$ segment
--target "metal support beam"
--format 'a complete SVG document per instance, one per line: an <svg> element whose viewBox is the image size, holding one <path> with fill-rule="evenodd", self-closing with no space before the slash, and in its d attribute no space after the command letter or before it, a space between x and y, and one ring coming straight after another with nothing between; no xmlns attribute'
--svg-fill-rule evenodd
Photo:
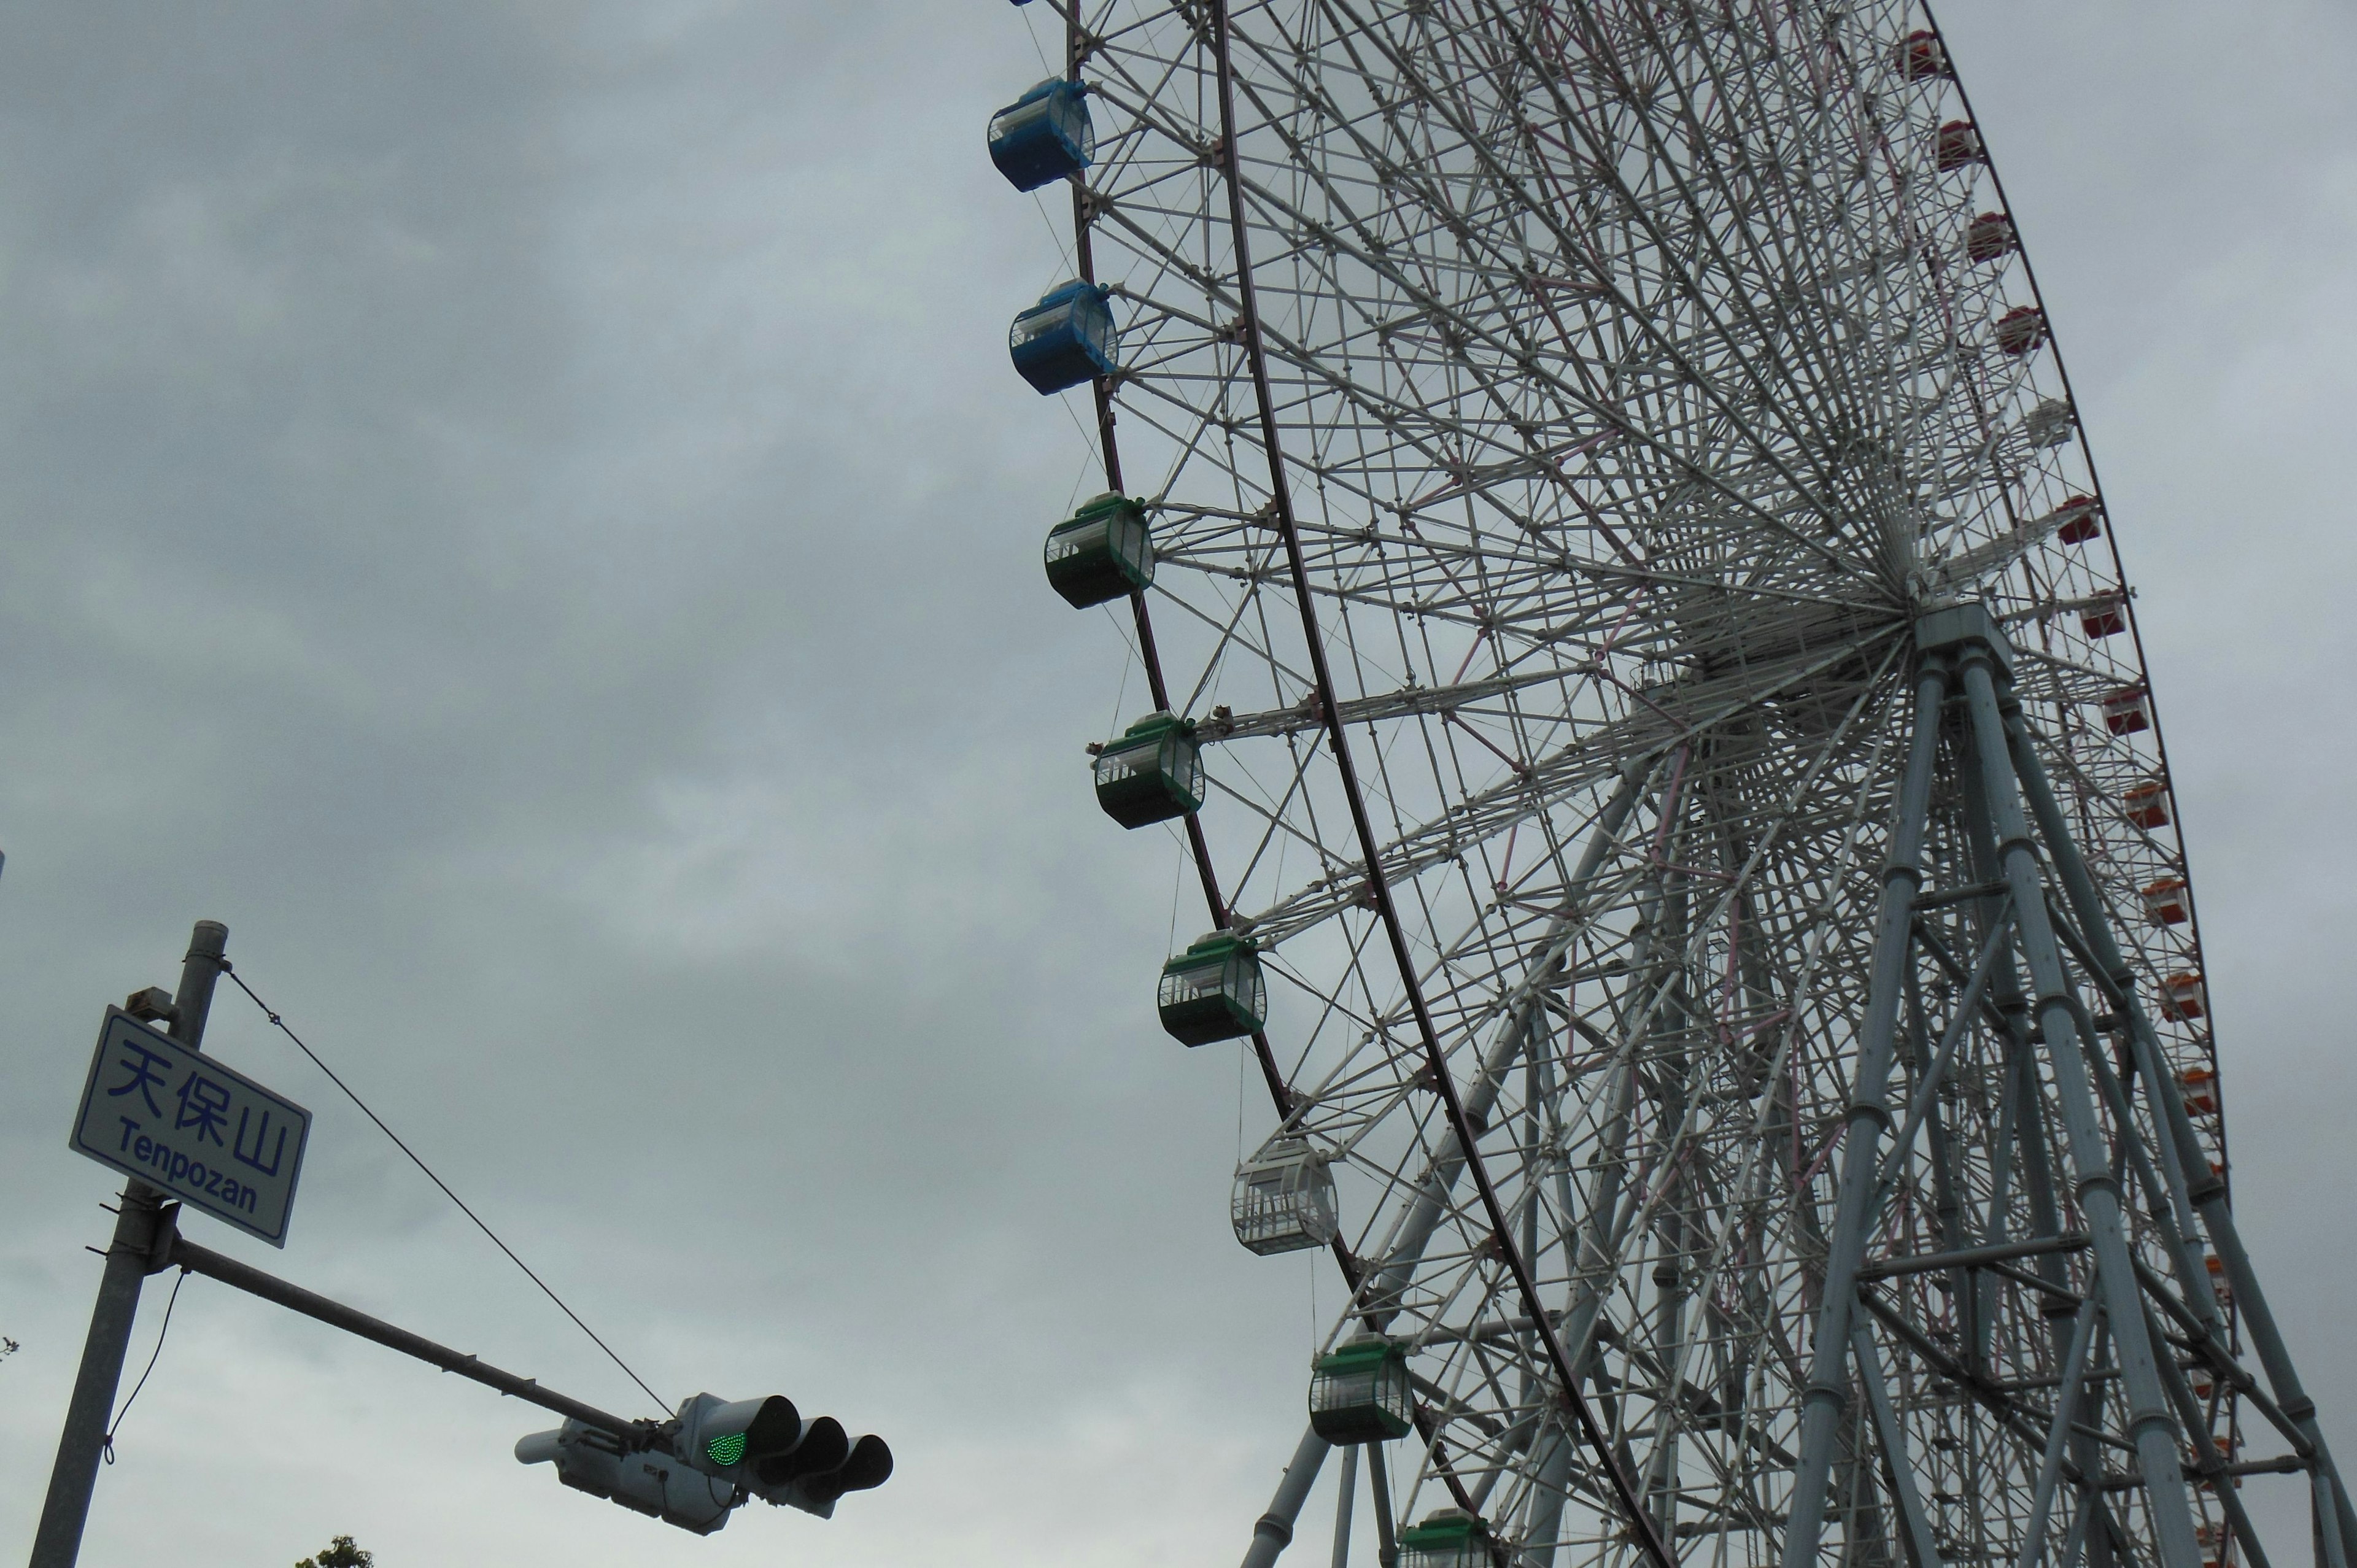
<svg viewBox="0 0 2357 1568"><path fill-rule="evenodd" d="M1527 1034L1542 996L1562 973L1571 937L1587 918L1587 892L1652 776L1651 768L1631 768L1590 827L1579 863L1564 893L1564 912L1550 923L1536 949L1534 976L1496 1033L1478 1077L1464 1093L1465 1112L1477 1122L1486 1122L1504 1085L1512 1059L1525 1050ZM1379 1333L1423 1258L1426 1246L1449 1208L1449 1197L1464 1170L1463 1149L1452 1141L1443 1144L1418 1184L1407 1208L1393 1229L1394 1238L1381 1264L1362 1283L1359 1300L1371 1329Z"/></svg>
<svg viewBox="0 0 2357 1568"><path fill-rule="evenodd" d="M2072 1432L2072 1415L2080 1395L2097 1319L2096 1304L2092 1296L2082 1302L2074 1316L2071 1340L2062 1364L2053 1415L2034 1491L2030 1517L2025 1528L2017 1568L2039 1568L2047 1524Z"/></svg>
<svg viewBox="0 0 2357 1568"><path fill-rule="evenodd" d="M1293 1538L1296 1523L1330 1446L1313 1428L1306 1432L1281 1479L1269 1509L1256 1522L1253 1538L1243 1560L1243 1568L1270 1568Z"/></svg>
<svg viewBox="0 0 2357 1568"><path fill-rule="evenodd" d="M1387 1448L1383 1443L1371 1445L1368 1464L1372 1500L1375 1508L1378 1548L1378 1568L1397 1568L1398 1552L1395 1522L1389 1487Z"/></svg>
<svg viewBox="0 0 2357 1568"><path fill-rule="evenodd" d="M122 1191L115 1226L30 1558L30 1568L72 1568L78 1554L145 1276L154 1271L161 1193L135 1179ZM195 923L168 1027L174 1040L199 1050L228 932L224 924L208 920Z"/></svg>
<svg viewBox="0 0 2357 1568"><path fill-rule="evenodd" d="M1908 1453L1904 1432L1891 1402L1868 1324L1864 1317L1853 1315L1851 1327L1852 1353L1915 1568L1938 1568L1941 1561L1934 1536Z"/></svg>
<svg viewBox="0 0 2357 1568"><path fill-rule="evenodd" d="M1906 1273L1975 1267L2025 1257L2084 1250L2089 1244L2089 1238L2082 1233L2064 1234L1942 1252L1878 1259L1861 1267L1858 1276L1861 1280L1871 1280Z"/></svg>
<svg viewBox="0 0 2357 1568"><path fill-rule="evenodd" d="M2167 1568L2199 1568L2201 1555L2176 1453L2174 1425L2160 1387L2128 1246L2118 1184L2096 1112L2094 1091L2083 1049L2101 1049L2072 994L2047 912L2038 857L2022 811L2021 793L2007 747L1996 685L1996 654L1973 641L1964 645L1961 663L1972 740L2023 951L2035 990L2035 1004L2048 1049L2077 1197L2093 1240L2098 1290L2108 1316L2127 1407L2127 1427L2139 1454L2147 1501L2161 1560Z"/></svg>
<svg viewBox="0 0 2357 1568"><path fill-rule="evenodd" d="M2187 1432L2195 1437L2193 1469L2212 1481L2212 1494L2248 1561L2248 1568L2271 1568L2269 1558L2244 1506L2239 1488L2231 1482L2229 1466L2211 1434L2208 1416L2173 1358L2163 1358L2160 1368L2164 1384ZM2317 1568L2346 1568L2345 1563L2332 1563L2328 1538ZM2148 1330L2157 1344L2162 1341L2161 1326L2148 1316Z"/></svg>
<svg viewBox="0 0 2357 1568"><path fill-rule="evenodd" d="M2223 1182L2209 1172L2205 1152L2184 1108L2179 1087L2160 1051L2158 1035L2134 990L2134 974L2121 952L2087 866L2072 838L2023 721L2018 713L2011 716L2005 735L2024 794L2039 820L2065 892L2087 943L2125 1005L2139 1070L2147 1078L2147 1091L2166 1133L2165 1161L2176 1166L2225 1273L2242 1319L2278 1403L2315 1449L2320 1495L2329 1493L2342 1545L2357 1541L2357 1517L2315 1417L2315 1405L2307 1395L2239 1236Z"/></svg>
<svg viewBox="0 0 2357 1568"><path fill-rule="evenodd" d="M1523 1550L1520 1561L1523 1568L1555 1568L1563 1509L1567 1497L1574 1455L1571 1436L1559 1429L1551 1428L1541 1439L1543 1448Z"/></svg>
<svg viewBox="0 0 2357 1568"><path fill-rule="evenodd" d="M1846 1125L1836 1212L1804 1402L1795 1486L1781 1559L1782 1568L1810 1568L1818 1552L1840 1420L1847 1397L1846 1369L1859 1270L1879 1183L1879 1144L1890 1122L1887 1096L1915 899L1921 890L1921 854L1948 676L1943 667L1927 661L1917 676L1909 759L1900 788L1882 887L1867 1000Z"/></svg>
<svg viewBox="0 0 2357 1568"><path fill-rule="evenodd" d="M1336 1517L1329 1568L1348 1568L1352 1521L1353 1506L1360 1450L1358 1445L1344 1448L1338 1487Z"/></svg>

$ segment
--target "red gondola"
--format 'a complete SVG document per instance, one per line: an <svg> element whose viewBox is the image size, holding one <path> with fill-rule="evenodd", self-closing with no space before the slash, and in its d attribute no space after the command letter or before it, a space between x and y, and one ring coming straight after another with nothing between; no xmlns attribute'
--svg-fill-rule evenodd
<svg viewBox="0 0 2357 1568"><path fill-rule="evenodd" d="M2018 357L2026 354L2044 342L2048 333L2043 311L2034 306L2020 306L2006 313L1996 324L1995 339L1998 348L2006 354Z"/></svg>

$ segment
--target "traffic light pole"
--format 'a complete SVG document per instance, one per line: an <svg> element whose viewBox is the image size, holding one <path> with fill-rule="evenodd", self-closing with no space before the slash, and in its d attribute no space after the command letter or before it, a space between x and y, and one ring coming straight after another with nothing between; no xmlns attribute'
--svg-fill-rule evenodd
<svg viewBox="0 0 2357 1568"><path fill-rule="evenodd" d="M145 1277L154 1270L160 1238L161 1194L135 1179L124 1189L86 1342L30 1558L30 1568L74 1568ZM228 929L218 921L199 921L194 926L169 1023L170 1036L193 1050L199 1049L211 999L222 962Z"/></svg>
<svg viewBox="0 0 2357 1568"><path fill-rule="evenodd" d="M733 1402L698 1393L665 1419L627 1419L574 1399L185 1240L177 1229L182 1205L136 1177L124 1187L81 1362L30 1559L30 1568L75 1568L145 1277L175 1267L207 1277L566 1418L562 1431L530 1434L515 1449L526 1464L554 1460L564 1483L704 1535L718 1530L728 1513L753 1498L828 1518L842 1497L882 1485L894 1468L888 1444L872 1433L853 1437L832 1415L806 1420L783 1395ZM167 1018L171 1038L198 1056L216 981L227 970L225 926L206 920L197 923L176 997L155 989L136 993L109 1021Z"/></svg>
<svg viewBox="0 0 2357 1568"><path fill-rule="evenodd" d="M177 1267L210 1278L297 1313L613 1435L629 1451L672 1452L668 1436L653 1423L622 1418L542 1387L537 1381L490 1366L470 1354L457 1351L172 1234L159 1267ZM162 1221L171 1228L173 1216L168 1210Z"/></svg>

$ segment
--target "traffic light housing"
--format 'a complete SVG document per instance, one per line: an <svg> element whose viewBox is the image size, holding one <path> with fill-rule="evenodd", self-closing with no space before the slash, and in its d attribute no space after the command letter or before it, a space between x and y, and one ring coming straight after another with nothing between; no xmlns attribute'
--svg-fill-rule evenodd
<svg viewBox="0 0 2357 1568"><path fill-rule="evenodd" d="M726 1402L709 1393L698 1393L683 1402L677 1413L672 1448L686 1463L708 1476L742 1487L755 1485L757 1466L796 1449L802 1443L804 1423L792 1402L781 1396Z"/></svg>
<svg viewBox="0 0 2357 1568"><path fill-rule="evenodd" d="M828 1519L842 1495L880 1486L892 1473L893 1458L884 1440L870 1434L855 1439L830 1415L805 1420L790 1400L779 1395L734 1402L703 1392L683 1401L673 1419L661 1425L639 1423L631 1439L569 1420L558 1430L530 1434L516 1444L516 1457L525 1464L554 1462L562 1483L702 1535L723 1529L728 1511L753 1497Z"/></svg>
<svg viewBox="0 0 2357 1568"><path fill-rule="evenodd" d="M893 1472L893 1456L883 1439L872 1434L852 1439L833 1417L820 1417L811 1423L802 1447L762 1467L762 1479L750 1490L771 1504L796 1508L825 1519L832 1516L835 1502L845 1493L879 1487Z"/></svg>
<svg viewBox="0 0 2357 1568"><path fill-rule="evenodd" d="M828 1415L804 1420L791 1401L780 1396L731 1402L702 1392L682 1402L672 1446L686 1464L772 1503L830 1518L835 1502L847 1492L878 1487L892 1474L889 1446L873 1434L852 1439L839 1421Z"/></svg>
<svg viewBox="0 0 2357 1568"><path fill-rule="evenodd" d="M629 1451L614 1435L569 1419L558 1430L528 1434L515 1444L516 1458L525 1464L554 1463L562 1484L618 1503L629 1509L701 1535L715 1533L725 1526L729 1511L743 1499L738 1490L660 1450Z"/></svg>

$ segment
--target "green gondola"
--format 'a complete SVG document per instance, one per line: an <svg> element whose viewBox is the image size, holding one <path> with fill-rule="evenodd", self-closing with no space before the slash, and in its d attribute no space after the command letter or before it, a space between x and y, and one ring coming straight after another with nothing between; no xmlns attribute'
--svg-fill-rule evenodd
<svg viewBox="0 0 2357 1568"><path fill-rule="evenodd" d="M1263 1026L1266 1017L1266 986L1253 940L1223 932L1203 937L1164 966L1158 993L1158 1013L1163 1028L1174 1037L1190 1047L1249 1036Z"/></svg>
<svg viewBox="0 0 2357 1568"><path fill-rule="evenodd" d="M1044 546L1044 564L1049 585L1074 607L1087 607L1125 596L1152 584L1155 563L1150 530L1142 502L1108 492L1083 503L1071 518L1053 527Z"/></svg>
<svg viewBox="0 0 2357 1568"><path fill-rule="evenodd" d="M1401 1531L1398 1538L1398 1568L1491 1568L1492 1560L1491 1534L1481 1520L1453 1508L1430 1513L1424 1521Z"/></svg>
<svg viewBox="0 0 2357 1568"><path fill-rule="evenodd" d="M1311 1427L1329 1444L1341 1445L1381 1442L1405 1435L1413 1426L1413 1394L1405 1346L1379 1337L1366 1336L1348 1341L1315 1361L1309 1396Z"/></svg>
<svg viewBox="0 0 2357 1568"><path fill-rule="evenodd" d="M1123 736L1102 746L1093 765L1094 788L1101 809L1124 827L1132 829L1187 815L1202 806L1207 786L1193 723L1158 711L1133 724Z"/></svg>

